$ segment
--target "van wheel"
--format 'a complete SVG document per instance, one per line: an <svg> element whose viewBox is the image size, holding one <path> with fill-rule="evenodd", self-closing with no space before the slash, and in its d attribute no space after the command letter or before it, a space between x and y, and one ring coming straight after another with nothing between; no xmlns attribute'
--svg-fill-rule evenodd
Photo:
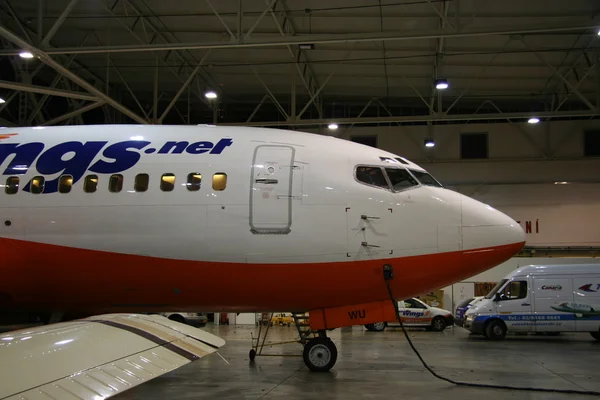
<svg viewBox="0 0 600 400"><path fill-rule="evenodd" d="M598 341L600 341L600 331L596 332L590 332L591 336Z"/></svg>
<svg viewBox="0 0 600 400"><path fill-rule="evenodd" d="M502 340L505 338L507 330L505 324L498 320L494 320L487 325L486 330L487 338L491 340Z"/></svg>
<svg viewBox="0 0 600 400"><path fill-rule="evenodd" d="M438 317L434 318L431 324L431 330L436 331L443 331L446 327L447 325L445 319L442 317Z"/></svg>

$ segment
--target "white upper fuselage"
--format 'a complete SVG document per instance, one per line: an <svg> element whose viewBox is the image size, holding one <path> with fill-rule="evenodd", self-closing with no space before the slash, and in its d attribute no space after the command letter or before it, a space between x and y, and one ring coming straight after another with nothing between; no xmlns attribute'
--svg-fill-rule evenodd
<svg viewBox="0 0 600 400"><path fill-rule="evenodd" d="M18 239L90 249L192 260L244 262L307 262L306 257L314 257L321 261L347 261L347 252L357 250L348 241L345 207L360 206L380 220L372 220L382 228L369 239L382 251L392 249L395 257L485 247L500 243L513 243L520 230L513 221L493 209L447 189L427 186L418 186L396 193L357 182L353 172L358 164L422 170L418 165L382 162L380 157L399 157L387 152L324 136L274 130L225 127L90 126L36 129L17 129L18 135L1 141L0 145L37 142L44 145L40 155L32 165L18 164L13 172L19 173L20 191L13 195L2 194L0 218L12 220L12 227L3 227L2 236ZM293 147L293 165L297 167L292 182L291 226L287 235L269 235L251 234L249 222L251 192L262 191L253 202L266 202L267 209L287 215L287 211L271 208L287 200L262 197L276 190L274 184L251 188L253 157L256 146ZM215 144L224 139L233 141L218 154L189 154L188 150L175 155L176 147L169 145L169 154L144 154L150 148L159 150L169 142L207 142ZM71 193L28 193L22 189L34 176L43 175L46 180L46 192L50 182L65 174L75 175ZM137 143L140 150L121 146L116 161L105 155L109 146L126 141ZM91 173L100 176L96 193L84 193L83 178ZM189 173L199 173L203 176L200 191L186 190L186 180ZM161 176L168 173L175 174L175 189L166 193L159 188ZM123 174L123 189L118 193L108 192L110 174ZM146 192L135 192L134 186L135 175L149 173L149 186ZM212 189L213 174L222 172L227 174L226 190L218 191ZM89 150L78 144L74 145L75 152L59 151L48 156L48 150L67 142L87 143ZM270 175L280 179L289 172L289 165L273 164L278 170ZM103 161L120 165L105 164L105 174L88 168ZM293 240L293 246L283 244L289 239ZM101 142L92 148L89 142ZM10 163L4 159L3 170ZM260 160L265 165L270 159Z"/></svg>

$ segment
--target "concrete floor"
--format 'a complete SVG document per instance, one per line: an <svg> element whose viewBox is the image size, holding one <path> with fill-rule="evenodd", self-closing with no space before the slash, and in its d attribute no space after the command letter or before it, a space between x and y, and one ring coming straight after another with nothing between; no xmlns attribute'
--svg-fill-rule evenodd
<svg viewBox="0 0 600 400"><path fill-rule="evenodd" d="M329 333L339 349L337 365L328 373L311 373L304 365L301 357L258 357L254 363L249 363L250 335L255 332L254 327L215 326L209 325L205 329L224 338L228 342L219 352L229 363L222 360L218 354L213 354L123 393L114 399L265 399L284 398L288 400L321 398L350 400L357 399L435 399L443 397L453 399L568 399L566 394L524 392L458 387L436 379L424 369L406 342L400 329L389 329L382 333L367 332L361 327L339 329ZM504 342L490 342L479 336L471 336L463 328L453 327L441 333L410 330L411 337L425 359L439 373L452 379L480 383L560 389L591 390L600 391L600 373L598 353L600 346L589 334L563 334L558 337L528 336L508 336ZM271 330L270 341L294 339L295 328L278 327ZM269 353L300 354L301 345L291 344L268 349ZM592 397L578 396L583 399Z"/></svg>

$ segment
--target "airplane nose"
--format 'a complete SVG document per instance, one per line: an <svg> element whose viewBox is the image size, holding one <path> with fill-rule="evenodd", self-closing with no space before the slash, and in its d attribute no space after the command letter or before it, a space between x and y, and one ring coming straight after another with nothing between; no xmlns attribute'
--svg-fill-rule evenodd
<svg viewBox="0 0 600 400"><path fill-rule="evenodd" d="M521 248L525 241L525 233L519 224L510 217L488 205L482 203L466 196L462 195L461 201L462 221L462 235L463 249L478 249L512 245Z"/></svg>

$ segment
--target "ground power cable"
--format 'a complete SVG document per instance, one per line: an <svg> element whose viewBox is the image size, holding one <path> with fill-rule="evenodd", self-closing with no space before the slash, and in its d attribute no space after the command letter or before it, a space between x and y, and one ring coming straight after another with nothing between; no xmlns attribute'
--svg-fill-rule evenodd
<svg viewBox="0 0 600 400"><path fill-rule="evenodd" d="M428 365L414 345L407 332L402 322L396 301L393 295L390 285L390 281L394 279L393 267L387 263L383 268L384 279L390 300L394 307L396 318L400 325L405 337L411 348L425 368L436 378L457 386L494 389L498 389L519 391L542 392L552 393L571 394L594 396L600 396L600 392L594 391L559 389L524 387L519 387L504 385L483 384L457 381L440 375L436 372Z"/></svg>

